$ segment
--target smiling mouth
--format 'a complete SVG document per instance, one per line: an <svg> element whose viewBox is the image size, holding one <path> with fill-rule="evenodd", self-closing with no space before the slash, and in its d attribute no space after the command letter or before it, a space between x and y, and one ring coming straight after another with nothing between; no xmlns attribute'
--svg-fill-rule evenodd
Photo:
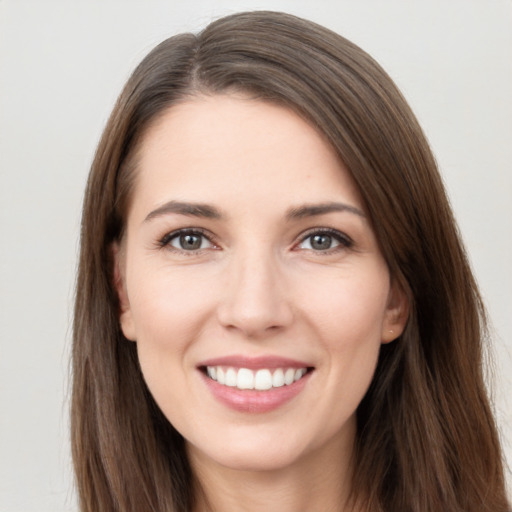
<svg viewBox="0 0 512 512"><path fill-rule="evenodd" d="M219 366L204 366L201 369L209 378L224 386L235 388L242 390L250 390L265 391L290 385L300 380L307 374L313 371L313 367L292 368L263 368L256 370L245 368Z"/></svg>

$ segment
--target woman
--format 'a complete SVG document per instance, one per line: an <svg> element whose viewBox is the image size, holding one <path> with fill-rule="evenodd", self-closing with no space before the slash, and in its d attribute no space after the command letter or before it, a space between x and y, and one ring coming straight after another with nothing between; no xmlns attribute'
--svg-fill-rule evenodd
<svg viewBox="0 0 512 512"><path fill-rule="evenodd" d="M486 339L484 311L432 155L414 116L388 76L367 54L345 39L310 22L280 13L256 12L230 16L212 23L200 35L184 34L165 40L144 59L127 83L107 125L94 160L85 197L74 329L72 430L74 460L82 511L322 510L389 511L507 511L500 447L482 376L482 350Z"/></svg>

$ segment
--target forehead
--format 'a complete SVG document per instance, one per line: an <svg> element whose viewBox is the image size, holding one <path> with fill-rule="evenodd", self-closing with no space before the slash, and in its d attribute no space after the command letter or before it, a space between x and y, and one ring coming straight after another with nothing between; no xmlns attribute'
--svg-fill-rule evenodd
<svg viewBox="0 0 512 512"><path fill-rule="evenodd" d="M243 203L259 202L271 196L296 203L345 200L360 206L361 202L358 191L348 171L322 135L290 109L270 103L233 95L218 95L193 98L169 108L147 131L138 152L138 165L134 200L154 206L172 199L211 202L227 201Z"/></svg>

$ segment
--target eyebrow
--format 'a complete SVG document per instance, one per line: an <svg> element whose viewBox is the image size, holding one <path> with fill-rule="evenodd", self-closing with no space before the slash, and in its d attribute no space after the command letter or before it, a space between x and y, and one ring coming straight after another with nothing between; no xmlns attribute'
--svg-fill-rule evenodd
<svg viewBox="0 0 512 512"><path fill-rule="evenodd" d="M221 219L223 216L218 209L210 205L202 203L195 203L175 201L170 201L152 211L145 218L144 222L147 222L155 218L170 214L178 214L195 217L214 219Z"/></svg>
<svg viewBox="0 0 512 512"><path fill-rule="evenodd" d="M289 220L301 219L302 218L322 215L334 212L347 212L352 213L366 219L366 216L364 212L358 208L344 203L336 202L327 202L329 203L311 204L289 209L285 217Z"/></svg>
<svg viewBox="0 0 512 512"><path fill-rule="evenodd" d="M177 214L195 217L221 220L224 216L217 208L211 205L203 203L196 203L176 201L170 201L152 211L146 217L143 222L147 222L155 218L171 214ZM308 217L318 216L334 212L349 212L366 219L366 216L363 211L353 206L344 203L336 202L323 203L307 205L291 208L286 212L286 220L295 220Z"/></svg>

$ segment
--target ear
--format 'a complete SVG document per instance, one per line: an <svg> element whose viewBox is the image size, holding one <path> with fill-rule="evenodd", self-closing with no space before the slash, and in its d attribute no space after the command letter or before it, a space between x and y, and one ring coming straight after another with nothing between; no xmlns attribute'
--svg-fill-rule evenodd
<svg viewBox="0 0 512 512"><path fill-rule="evenodd" d="M409 300L405 291L396 281L392 281L388 298L388 302L383 323L381 337L382 343L390 343L399 337L404 331L407 321L409 313Z"/></svg>
<svg viewBox="0 0 512 512"><path fill-rule="evenodd" d="M126 287L126 275L125 271L126 267L126 257L124 249L118 242L114 242L111 247L113 264L113 282L119 301L119 320L121 329L125 337L129 340L136 341L135 330L135 326Z"/></svg>

